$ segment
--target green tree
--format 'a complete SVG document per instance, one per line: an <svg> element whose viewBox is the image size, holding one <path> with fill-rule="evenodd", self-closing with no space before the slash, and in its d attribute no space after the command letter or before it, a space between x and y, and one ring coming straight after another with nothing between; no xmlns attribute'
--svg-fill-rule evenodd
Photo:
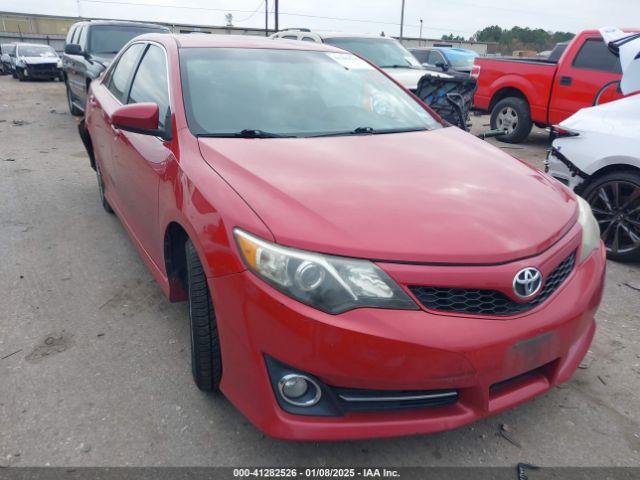
<svg viewBox="0 0 640 480"><path fill-rule="evenodd" d="M552 49L556 43L567 41L573 38L574 34L569 32L552 32L541 29L532 29L528 27L522 27L516 26L510 29L503 29L495 24L485 28L477 32L471 39L478 41L494 42L498 43L500 53L509 55L516 50L527 50L540 51Z"/></svg>

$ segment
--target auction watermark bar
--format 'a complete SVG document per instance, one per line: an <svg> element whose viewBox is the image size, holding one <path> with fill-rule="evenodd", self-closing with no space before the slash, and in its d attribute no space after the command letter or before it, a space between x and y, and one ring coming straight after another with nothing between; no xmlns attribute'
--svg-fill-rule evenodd
<svg viewBox="0 0 640 480"><path fill-rule="evenodd" d="M287 467L99 467L13 467L0 469L0 480L227 480L260 478L267 479L361 479L426 480L596 480L635 480L640 478L640 467L546 467L542 468L526 464L519 464L512 467L343 467L321 467L315 466Z"/></svg>

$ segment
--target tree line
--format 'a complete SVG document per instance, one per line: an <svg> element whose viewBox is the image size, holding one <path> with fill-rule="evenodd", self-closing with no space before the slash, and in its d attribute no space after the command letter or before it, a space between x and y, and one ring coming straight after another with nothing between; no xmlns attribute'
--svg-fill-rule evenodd
<svg viewBox="0 0 640 480"><path fill-rule="evenodd" d="M508 55L517 50L531 50L538 51L551 50L556 43L570 40L574 37L574 33L568 32L554 32L541 29L533 29L526 27L520 27L516 26L510 29L504 29L497 25L490 26L478 31L468 39L461 36L451 34L442 36L442 40L456 41L465 41L465 40L485 42L494 42L498 44L498 51L503 54Z"/></svg>

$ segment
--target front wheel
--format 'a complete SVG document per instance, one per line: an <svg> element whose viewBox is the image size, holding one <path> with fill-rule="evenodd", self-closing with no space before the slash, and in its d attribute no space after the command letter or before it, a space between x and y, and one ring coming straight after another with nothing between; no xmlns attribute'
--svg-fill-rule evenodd
<svg viewBox="0 0 640 480"><path fill-rule="evenodd" d="M187 280L191 338L191 356L192 372L194 380L199 389L209 392L219 391L219 386L222 375L222 363L216 316L205 273L197 252L191 240L187 240L185 247L187 270L186 274Z"/></svg>
<svg viewBox="0 0 640 480"><path fill-rule="evenodd" d="M17 69L17 77L21 82L26 80L23 69Z"/></svg>
<svg viewBox="0 0 640 480"><path fill-rule="evenodd" d="M610 173L596 179L586 187L582 195L588 202L600 227L602 239L605 245L609 259L617 261L633 261L640 260L640 173L632 171L620 171Z"/></svg>
<svg viewBox="0 0 640 480"><path fill-rule="evenodd" d="M531 117L529 105L526 100L516 97L507 97L496 104L492 110L491 115L490 124L492 130L499 129L506 131L505 135L495 137L499 140L506 143L520 143L528 137L531 131L533 124Z"/></svg>

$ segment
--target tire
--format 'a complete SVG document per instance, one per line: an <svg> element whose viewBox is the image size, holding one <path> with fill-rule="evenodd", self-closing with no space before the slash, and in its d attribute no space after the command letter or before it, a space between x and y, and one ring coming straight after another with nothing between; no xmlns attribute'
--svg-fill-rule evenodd
<svg viewBox="0 0 640 480"><path fill-rule="evenodd" d="M601 236L607 248L607 257L613 261L627 262L640 260L640 172L625 170L612 172L596 178L587 185L580 195L588 201L601 228Z"/></svg>
<svg viewBox="0 0 640 480"><path fill-rule="evenodd" d="M22 69L18 69L16 70L17 74L17 78L22 82L26 80L26 77L25 77Z"/></svg>
<svg viewBox="0 0 640 480"><path fill-rule="evenodd" d="M72 96L70 88L68 84L68 82L65 82L67 98L68 106L71 115L76 116L82 116L83 114L82 110L81 110L75 106L72 100Z"/></svg>
<svg viewBox="0 0 640 480"><path fill-rule="evenodd" d="M102 205L105 211L110 214L114 214L114 211L108 202L104 194L104 182L100 168L98 163L96 160L96 174L98 185L99 193L99 197Z"/></svg>
<svg viewBox="0 0 640 480"><path fill-rule="evenodd" d="M506 135L502 135L495 137L499 140L506 143L520 143L528 137L531 131L533 124L531 117L529 105L526 100L516 97L507 97L496 104L492 110L490 121L491 129L505 128L510 132Z"/></svg>
<svg viewBox="0 0 640 480"><path fill-rule="evenodd" d="M218 392L222 373L222 363L216 318L215 312L203 267L191 240L187 240L185 247L187 270L186 274L187 278L191 339L191 356L192 372L195 383L200 390L208 392Z"/></svg>

